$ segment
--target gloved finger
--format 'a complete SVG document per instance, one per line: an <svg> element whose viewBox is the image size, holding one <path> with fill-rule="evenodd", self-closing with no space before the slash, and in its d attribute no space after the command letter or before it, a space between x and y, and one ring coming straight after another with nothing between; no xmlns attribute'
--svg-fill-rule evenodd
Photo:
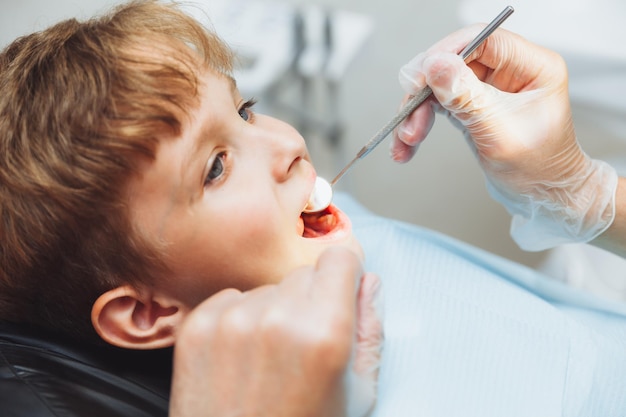
<svg viewBox="0 0 626 417"><path fill-rule="evenodd" d="M476 24L457 31L436 43L425 53L418 54L399 70L399 82L402 88L410 95L415 95L426 87L427 83L423 67L424 60L432 53L438 51L451 52L457 54L477 35L484 26L483 24ZM434 99L430 98L426 102L422 104L394 130L394 138L390 146L390 153L393 160L403 163L409 161L416 153L419 145L427 136L434 123L435 113L433 103ZM403 105L409 98L405 97Z"/></svg>
<svg viewBox="0 0 626 417"><path fill-rule="evenodd" d="M483 168L488 169L484 164L503 162L512 158L518 158L526 145L524 135L520 133L528 130L526 120L536 120L538 109L530 105L536 92L514 94L501 91L478 79L476 75L458 55L447 53L436 53L425 58L424 67L426 77L440 105L449 113L448 117L465 132L465 136L471 149L479 159ZM523 122L524 126L514 127ZM510 132L507 136L503 132Z"/></svg>
<svg viewBox="0 0 626 417"><path fill-rule="evenodd" d="M542 142L542 138L548 134L544 123L530 124L528 120L539 121L548 118L556 118L555 114L550 114L551 102L554 98L549 89L541 88L515 93L506 92L480 80L472 70L457 55L446 53L438 53L428 56L424 61L425 75L440 105L449 112L455 122L469 134L466 138L471 139L470 143L484 164L490 160L497 164L523 162L520 157L525 150L531 149ZM520 169L519 165L512 165L510 169Z"/></svg>
<svg viewBox="0 0 626 417"><path fill-rule="evenodd" d="M358 314L356 336L356 348L353 368L357 375L375 381L380 363L380 355L383 344L382 310L381 283L377 275L370 273L366 273L362 279L358 297L357 314Z"/></svg>
<svg viewBox="0 0 626 417"><path fill-rule="evenodd" d="M426 79L439 103L446 109L455 111L462 110L464 105L472 98L468 94L477 87L473 86L473 80L478 81L471 70L467 67L462 59L456 55L451 53L442 52L440 53L434 53L425 58L423 65L423 69Z"/></svg>
<svg viewBox="0 0 626 417"><path fill-rule="evenodd" d="M428 50L417 55L407 63L400 68L399 75L399 81L400 85L406 93L414 95L426 86L422 67L425 57L434 52L449 52L457 54L476 36L485 25L481 24L475 24L456 31L431 46Z"/></svg>
<svg viewBox="0 0 626 417"><path fill-rule="evenodd" d="M402 141L398 139L397 134L394 134L394 138L390 146L390 156L395 162L402 163L408 162L416 153L419 147L419 143L415 145L408 145Z"/></svg>
<svg viewBox="0 0 626 417"><path fill-rule="evenodd" d="M435 112L432 105L434 98L430 97L423 103L410 115L402 122L398 126L394 131L394 135L390 145L390 152L392 159L398 162L407 162L414 156L420 144L424 141L434 124L435 118ZM410 97L406 96L405 102Z"/></svg>
<svg viewBox="0 0 626 417"><path fill-rule="evenodd" d="M425 58L423 66L427 81L440 105L454 115L464 126L468 126L476 120L487 119L488 113L492 111L497 111L500 107L494 97L499 96L498 91L491 86L479 80L474 73L459 56L449 53L435 53Z"/></svg>
<svg viewBox="0 0 626 417"><path fill-rule="evenodd" d="M352 365L347 374L347 417L366 416L375 404L376 396L378 372L383 341L382 318L380 312L381 299L380 294L380 279L374 274L369 273L364 275L361 281L357 303L357 311L358 315L356 337L356 342Z"/></svg>
<svg viewBox="0 0 626 417"><path fill-rule="evenodd" d="M426 54L424 53L420 53L412 59L406 64L401 67L398 75L398 79L401 87L407 94L414 95L426 86L426 83L422 68L422 64Z"/></svg>

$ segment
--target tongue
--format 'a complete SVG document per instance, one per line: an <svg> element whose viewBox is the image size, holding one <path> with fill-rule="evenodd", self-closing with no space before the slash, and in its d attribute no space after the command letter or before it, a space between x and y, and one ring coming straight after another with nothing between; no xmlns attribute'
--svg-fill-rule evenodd
<svg viewBox="0 0 626 417"><path fill-rule="evenodd" d="M328 233L336 226L337 220L335 216L331 212L326 210L320 213L310 213L312 214L303 213L302 218L304 222L304 228L303 237L309 238L322 236Z"/></svg>

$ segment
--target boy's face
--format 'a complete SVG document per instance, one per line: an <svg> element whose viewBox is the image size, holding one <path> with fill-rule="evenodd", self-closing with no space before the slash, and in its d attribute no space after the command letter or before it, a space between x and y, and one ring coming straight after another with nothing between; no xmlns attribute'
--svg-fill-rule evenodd
<svg viewBox="0 0 626 417"><path fill-rule="evenodd" d="M361 254L360 247L352 235L350 223L343 213L332 206L330 219L337 224L316 238L303 237L304 224L301 216L314 184L316 173L310 161L304 139L291 126L270 117L254 114L246 107L231 79L209 72L203 78L203 84L200 89L201 105L190 114L178 139L160 141L155 161L145 166L140 177L132 181L129 188L131 219L151 242L166 249L166 263L174 274L155 284L191 307L222 288L235 287L243 290L280 281L285 274L300 266L314 263L321 252L330 245L343 245Z"/></svg>

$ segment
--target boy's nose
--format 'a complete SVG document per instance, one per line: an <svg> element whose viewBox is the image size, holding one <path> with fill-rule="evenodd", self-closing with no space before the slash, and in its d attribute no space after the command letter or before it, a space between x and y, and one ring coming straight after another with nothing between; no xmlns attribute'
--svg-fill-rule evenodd
<svg viewBox="0 0 626 417"><path fill-rule="evenodd" d="M287 180L297 169L302 160L308 158L308 152L303 138L294 131L294 135L282 134L274 135L268 144L272 160L272 174L277 182L282 182Z"/></svg>

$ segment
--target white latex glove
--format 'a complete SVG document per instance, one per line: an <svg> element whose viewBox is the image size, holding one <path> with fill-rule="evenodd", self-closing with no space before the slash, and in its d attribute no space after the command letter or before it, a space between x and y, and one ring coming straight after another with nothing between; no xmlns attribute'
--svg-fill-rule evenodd
<svg viewBox="0 0 626 417"><path fill-rule="evenodd" d="M276 285L268 285L246 292L231 289L220 292L199 305L189 316L177 334L170 411L171 417L218 417L241 416L270 417L364 417L374 406L382 340L382 325L377 313L380 282L376 275L363 273L358 258L346 249L336 248L323 253L315 267L300 268Z"/></svg>
<svg viewBox="0 0 626 417"><path fill-rule="evenodd" d="M521 248L530 251L544 250L563 243L588 242L604 232L612 223L615 213L615 195L618 177L614 169L605 162L589 158L578 144L574 130L569 102L566 67L562 58L555 53L530 43L517 35L502 29L496 30L465 62L456 54L476 36L483 26L475 25L451 34L406 64L400 71L400 83L407 93L413 94L428 84L433 89L433 95L395 130L391 151L395 161L406 162L411 158L433 124L435 112L443 112L463 132L485 173L490 194L512 214L511 235Z"/></svg>

